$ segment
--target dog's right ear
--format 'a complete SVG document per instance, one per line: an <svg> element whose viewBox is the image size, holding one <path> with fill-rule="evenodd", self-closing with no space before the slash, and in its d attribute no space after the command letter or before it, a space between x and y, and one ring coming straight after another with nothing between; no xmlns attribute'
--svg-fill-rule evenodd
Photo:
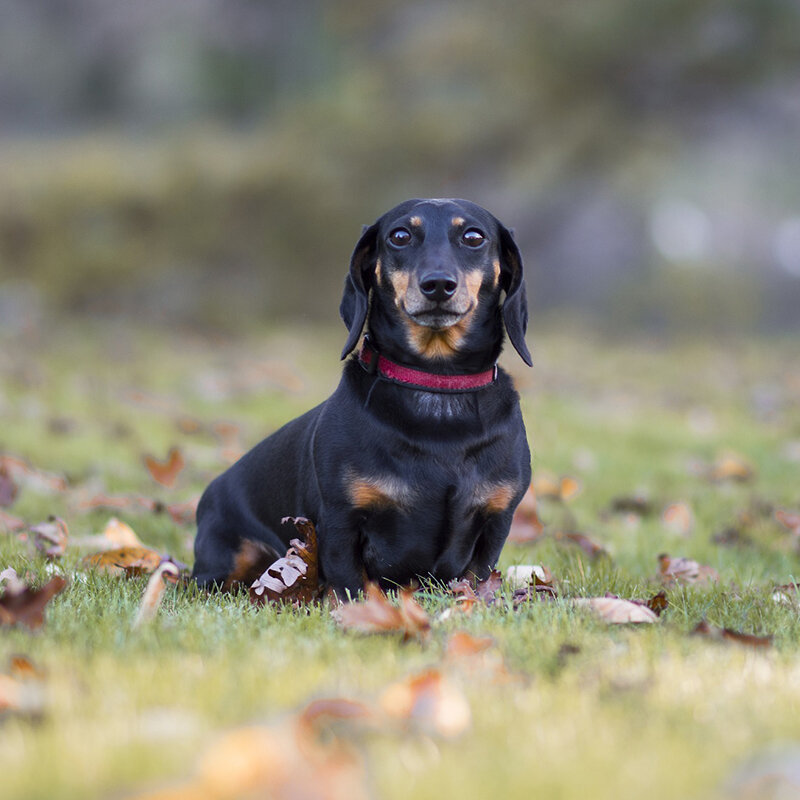
<svg viewBox="0 0 800 800"><path fill-rule="evenodd" d="M377 256L377 241L378 223L365 227L353 252L340 306L340 315L349 331L348 338L341 355L342 359L346 358L357 344L367 317L369 302L369 293L368 274L375 271Z"/></svg>

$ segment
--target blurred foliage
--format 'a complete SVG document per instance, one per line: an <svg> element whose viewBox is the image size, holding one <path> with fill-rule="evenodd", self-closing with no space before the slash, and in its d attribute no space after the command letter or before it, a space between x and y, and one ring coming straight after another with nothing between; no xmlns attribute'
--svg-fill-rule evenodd
<svg viewBox="0 0 800 800"><path fill-rule="evenodd" d="M297 4L234 2L163 2L134 8L120 0L14 0L5 5L0 46L0 120L10 135L0 145L0 277L7 283L35 282L52 308L135 313L232 325L251 314L330 319L359 226L407 196L468 196L513 225L528 261L534 307L577 305L613 320L667 326L787 325L800 298L800 281L779 276L768 247L772 230L800 204L800 182L781 168L767 192L752 191L795 145L789 124L800 112L790 101L800 70L800 7L787 0L659 0L645 5L628 0L554 3L346 2ZM674 190L702 205L713 227L733 196L747 238L735 253L713 249L727 237L723 224L700 269L665 264L649 233L649 207ZM729 160L697 162L707 150L732 153ZM767 306L776 294L784 300L777 312Z"/></svg>

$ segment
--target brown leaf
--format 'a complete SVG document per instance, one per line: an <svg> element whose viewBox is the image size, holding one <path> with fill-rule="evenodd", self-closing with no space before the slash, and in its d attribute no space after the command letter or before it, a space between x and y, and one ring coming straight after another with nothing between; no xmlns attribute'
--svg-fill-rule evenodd
<svg viewBox="0 0 800 800"><path fill-rule="evenodd" d="M330 613L338 624L345 629L365 633L387 633L402 632L404 641L414 637L424 638L430 630L430 620L426 612L416 602L413 597L413 591L402 589L398 592L400 600L399 606L395 606L374 582L366 585L366 600L344 603Z"/></svg>
<svg viewBox="0 0 800 800"><path fill-rule="evenodd" d="M754 468L741 456L735 453L730 452L721 454L714 462L709 471L708 476L711 481L718 482L729 481L746 482L752 480L755 474Z"/></svg>
<svg viewBox="0 0 800 800"><path fill-rule="evenodd" d="M775 518L793 535L800 537L800 512L794 512L781 509L777 509L774 513Z"/></svg>
<svg viewBox="0 0 800 800"><path fill-rule="evenodd" d="M7 513L0 509L0 525L7 533L14 533L22 530L27 527L27 525L24 520Z"/></svg>
<svg viewBox="0 0 800 800"><path fill-rule="evenodd" d="M547 473L539 473L534 478L532 486L536 496L542 498L563 502L567 502L571 500L579 494L582 488L580 482L575 478L567 476L557 478Z"/></svg>
<svg viewBox="0 0 800 800"><path fill-rule="evenodd" d="M180 449L172 446L165 461L160 461L149 455L144 455L144 463L153 479L160 484L168 488L172 488L175 484L178 476L185 466L185 461L182 453Z"/></svg>
<svg viewBox="0 0 800 800"><path fill-rule="evenodd" d="M7 674L0 673L0 712L12 712L20 714L39 716L45 708L44 679L44 674L28 659L22 656L14 656L10 659Z"/></svg>
<svg viewBox="0 0 800 800"><path fill-rule="evenodd" d="M593 559L609 555L604 547L583 534L575 532L556 532L553 537L558 541L565 541L579 546L589 557Z"/></svg>
<svg viewBox="0 0 800 800"><path fill-rule="evenodd" d="M107 539L111 548L140 547L144 546L141 540L132 528L128 525L115 517L111 517L102 532L102 536Z"/></svg>
<svg viewBox="0 0 800 800"><path fill-rule="evenodd" d="M672 558L665 553L658 556L660 571L660 578L665 582L676 582L684 584L703 584L719 581L719 576L716 570L709 566L701 565L696 561L686 558Z"/></svg>
<svg viewBox="0 0 800 800"><path fill-rule="evenodd" d="M659 617L668 608L669 604L665 592L662 590L646 601L645 605Z"/></svg>
<svg viewBox="0 0 800 800"><path fill-rule="evenodd" d="M544 528L543 524L539 518L535 492L532 484L526 492L514 513L507 541L515 543L526 543L533 542L541 538Z"/></svg>
<svg viewBox="0 0 800 800"><path fill-rule="evenodd" d="M611 511L615 513L633 513L642 516L647 516L653 513L654 509L652 501L644 495L638 494L622 496L614 497L610 504Z"/></svg>
<svg viewBox="0 0 800 800"><path fill-rule="evenodd" d="M685 502L681 501L667 506L662 513L661 517L662 525L670 532L684 537L689 536L694 526L694 516L691 507Z"/></svg>
<svg viewBox="0 0 800 800"><path fill-rule="evenodd" d="M30 528L29 533L33 535L33 545L48 558L54 559L64 555L69 537L67 525L61 518L51 516L49 520Z"/></svg>
<svg viewBox="0 0 800 800"><path fill-rule="evenodd" d="M754 648L766 648L771 647L773 638L771 635L765 636L759 636L739 632L726 628L721 628L711 625L706 620L702 620L691 633L694 635L698 635L721 641L728 641Z"/></svg>
<svg viewBox="0 0 800 800"><path fill-rule="evenodd" d="M0 456L0 469L4 469L7 475L11 477L16 483L32 487L35 491L58 493L64 492L68 489L66 480L62 477L36 468L19 458L6 454Z"/></svg>
<svg viewBox="0 0 800 800"><path fill-rule="evenodd" d="M470 657L483 652L493 647L495 643L491 637L475 637L468 633L461 631L457 631L452 633L448 639L446 647L445 654L448 659L456 659L466 657Z"/></svg>
<svg viewBox="0 0 800 800"><path fill-rule="evenodd" d="M444 677L440 671L433 669L414 675L390 685L380 696L380 706L388 716L402 721L426 732L435 733L448 738L456 736L468 729L471 723L471 713L469 705L463 694Z"/></svg>
<svg viewBox="0 0 800 800"><path fill-rule="evenodd" d="M38 629L44 623L44 608L49 601L66 587L66 580L60 576L55 576L40 589L36 590L27 585L19 586L8 586L0 598L0 625L13 625L19 623L24 625L31 629Z"/></svg>
<svg viewBox="0 0 800 800"><path fill-rule="evenodd" d="M306 538L305 542L298 539L292 539L287 554L270 565L267 569L250 587L250 599L253 604L260 606L267 602L288 602L298 605L307 605L318 600L321 593L318 568L318 549L316 531L312 522L302 517L286 517L283 522L292 522L298 531Z"/></svg>
<svg viewBox="0 0 800 800"><path fill-rule="evenodd" d="M0 464L0 507L10 507L14 502L18 493L18 487L9 473L8 469L4 464Z"/></svg>
<svg viewBox="0 0 800 800"><path fill-rule="evenodd" d="M100 494L81 500L78 504L79 510L89 510L99 508L105 508L120 511L137 511L142 510L153 512L160 509L160 505L157 501L143 496L133 495L121 495L115 496Z"/></svg>
<svg viewBox="0 0 800 800"><path fill-rule="evenodd" d="M196 521L196 512L200 497L200 494L187 501L178 503L168 504L166 509L173 521L179 525L194 525Z"/></svg>
<svg viewBox="0 0 800 800"><path fill-rule="evenodd" d="M174 563L164 560L152 574L149 580L132 627L136 628L152 620L156 615L164 594L167 578L171 575L174 581L180 574L180 570Z"/></svg>
<svg viewBox="0 0 800 800"><path fill-rule="evenodd" d="M604 621L613 624L648 623L653 623L659 621L656 613L646 606L627 600L615 597L596 597L594 598L576 598L572 600L572 604L579 607L588 607Z"/></svg>
<svg viewBox="0 0 800 800"><path fill-rule="evenodd" d="M475 590L478 599L488 606L493 606L498 599L496 594L502 587L502 573L498 570L492 570L489 576L485 579L477 583Z"/></svg>
<svg viewBox="0 0 800 800"><path fill-rule="evenodd" d="M125 547L105 551L87 556L82 561L83 566L111 575L150 574L158 568L162 561L161 554L147 547Z"/></svg>

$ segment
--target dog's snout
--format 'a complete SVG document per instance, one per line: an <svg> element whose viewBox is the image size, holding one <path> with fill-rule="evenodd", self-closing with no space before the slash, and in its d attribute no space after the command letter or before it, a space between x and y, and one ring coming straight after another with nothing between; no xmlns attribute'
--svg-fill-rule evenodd
<svg viewBox="0 0 800 800"><path fill-rule="evenodd" d="M421 278L419 284L421 293L428 299L438 302L446 300L454 295L458 286L457 280L451 275L440 272L434 272L426 275Z"/></svg>

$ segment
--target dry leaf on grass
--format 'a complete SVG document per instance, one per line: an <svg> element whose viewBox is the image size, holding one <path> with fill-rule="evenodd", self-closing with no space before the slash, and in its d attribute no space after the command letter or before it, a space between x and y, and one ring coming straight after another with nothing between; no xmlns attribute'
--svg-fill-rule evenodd
<svg viewBox="0 0 800 800"><path fill-rule="evenodd" d="M444 737L454 737L464 732L471 725L471 713L469 705L463 694L438 670L432 669L417 675L414 675L392 684L384 690L379 700L380 706L388 716L428 733L435 733Z"/></svg>
<svg viewBox="0 0 800 800"><path fill-rule="evenodd" d="M162 601L167 582L175 582L180 574L180 570L174 563L164 560L152 574L145 589L137 615L132 626L136 628L152 620L156 615Z"/></svg>
<svg viewBox="0 0 800 800"><path fill-rule="evenodd" d="M609 555L604 547L587 536L581 533L575 532L556 532L554 535L554 540L574 544L581 548L586 555L593 559Z"/></svg>
<svg viewBox="0 0 800 800"><path fill-rule="evenodd" d="M366 599L342 604L330 613L342 628L363 633L403 633L403 641L416 637L424 638L430 630L430 620L426 612L414 599L412 590L402 589L398 591L399 604L395 606L376 584L368 583L366 587Z"/></svg>
<svg viewBox="0 0 800 800"><path fill-rule="evenodd" d="M185 459L180 449L176 447L172 447L169 452L167 457L163 462L150 455L145 455L143 459L149 473L154 480L161 485L169 488L173 488L179 475L185 466Z"/></svg>
<svg viewBox="0 0 800 800"><path fill-rule="evenodd" d="M25 715L38 716L44 710L45 700L43 673L26 658L21 656L15 656L10 659L8 670L4 673L0 673L0 715L4 712L12 712Z"/></svg>
<svg viewBox="0 0 800 800"><path fill-rule="evenodd" d="M776 520L793 535L800 538L800 512L789 511L782 509L777 509L774 513Z"/></svg>
<svg viewBox="0 0 800 800"><path fill-rule="evenodd" d="M594 598L576 598L571 601L573 605L579 607L587 607L604 621L613 624L624 624L653 623L659 621L656 613L646 606L632 601L614 597L596 597Z"/></svg>
<svg viewBox="0 0 800 800"><path fill-rule="evenodd" d="M694 515L690 506L684 501L669 504L662 513L661 517L661 521L664 528L671 533L685 537L689 536L694 526Z"/></svg>
<svg viewBox="0 0 800 800"><path fill-rule="evenodd" d="M722 628L709 624L706 620L702 620L692 632L692 634L709 638L720 641L727 641L758 649L771 647L773 638L771 635L765 636L759 636L739 632L726 628Z"/></svg>
<svg viewBox="0 0 800 800"><path fill-rule="evenodd" d="M493 569L489 576L482 581L475 583L466 578L451 581L448 587L451 593L456 598L456 608L460 611L470 614L476 604L491 606L498 602L502 602L502 598L497 598L497 593L502 587L502 572Z"/></svg>
<svg viewBox="0 0 800 800"><path fill-rule="evenodd" d="M568 502L576 497L581 492L582 488L580 481L575 478L567 476L556 478L547 473L540 473L535 476L533 482L533 489L537 497L562 502Z"/></svg>
<svg viewBox="0 0 800 800"><path fill-rule="evenodd" d="M0 464L0 507L10 507L15 502L18 492L18 486L14 481L7 468L4 464Z"/></svg>
<svg viewBox="0 0 800 800"><path fill-rule="evenodd" d="M538 508L534 488L531 484L514 513L507 541L514 543L528 543L536 541L541 538L544 526L538 515Z"/></svg>
<svg viewBox="0 0 800 800"><path fill-rule="evenodd" d="M684 584L705 584L719 581L719 576L716 570L709 566L699 564L698 562L687 558L672 558L666 554L660 554L658 558L659 562L659 576L664 583L676 582Z"/></svg>
<svg viewBox="0 0 800 800"><path fill-rule="evenodd" d="M47 522L40 523L30 528L28 535L32 540L35 548L48 558L53 559L62 556L66 550L69 537L68 527L64 520L52 515Z"/></svg>
<svg viewBox="0 0 800 800"><path fill-rule="evenodd" d="M35 589L19 580L14 572L13 580L7 580L5 589L0 599L0 625L13 625L18 623L26 626L31 629L38 629L44 623L44 609L48 602L65 588L67 583L63 577L59 576L54 577L40 589Z"/></svg>
<svg viewBox="0 0 800 800"><path fill-rule="evenodd" d="M240 800L244 798L268 798L272 800L368 800L367 777L363 759L357 751L337 739L324 744L311 735L307 727L290 721L283 724L244 727L228 732L209 745L202 754L195 777L182 784L138 795L136 800Z"/></svg>
<svg viewBox="0 0 800 800"><path fill-rule="evenodd" d="M12 533L18 532L28 527L25 521L0 509L0 529L4 529L7 533Z"/></svg>
<svg viewBox="0 0 800 800"><path fill-rule="evenodd" d="M714 482L734 481L739 482L746 482L752 480L755 475L755 471L751 464L740 455L732 452L728 452L719 455L710 468L708 472L708 479Z"/></svg>
<svg viewBox="0 0 800 800"><path fill-rule="evenodd" d="M541 565L519 565L509 567L506 572L506 576L513 590L512 601L513 608L516 610L520 608L526 603L533 600L555 599L557 595L554 585L554 579L549 568Z"/></svg>
<svg viewBox="0 0 800 800"><path fill-rule="evenodd" d="M144 574L150 574L158 568L162 561L162 555L156 551L146 547L121 547L86 556L81 562L84 567L95 569L99 572L115 575L125 575L132 577Z"/></svg>
<svg viewBox="0 0 800 800"><path fill-rule="evenodd" d="M27 486L39 492L46 493L61 493L67 490L67 481L61 476L35 468L22 459L11 455L0 455L0 468L19 485Z"/></svg>
<svg viewBox="0 0 800 800"><path fill-rule="evenodd" d="M250 587L250 602L261 607L264 603L289 602L295 605L306 605L319 600L321 589L319 582L317 534L313 522L303 517L286 517L281 522L292 522L305 540L292 539L287 554L270 565L267 569Z"/></svg>
<svg viewBox="0 0 800 800"><path fill-rule="evenodd" d="M654 510L654 504L646 495L641 494L617 496L610 501L610 510L615 513L620 513L625 514L632 513L642 517L652 514Z"/></svg>

